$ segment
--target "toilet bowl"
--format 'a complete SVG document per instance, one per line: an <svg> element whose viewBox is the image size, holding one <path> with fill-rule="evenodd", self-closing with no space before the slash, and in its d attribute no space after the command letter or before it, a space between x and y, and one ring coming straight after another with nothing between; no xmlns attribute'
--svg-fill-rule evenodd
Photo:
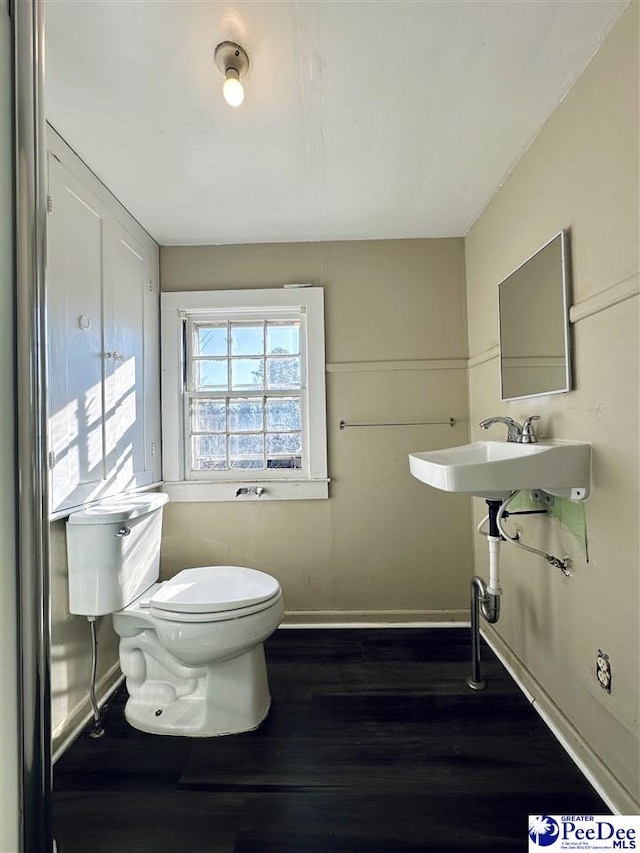
<svg viewBox="0 0 640 853"><path fill-rule="evenodd" d="M130 696L125 709L125 717L136 728L152 733L173 735L214 736L256 729L268 714L270 701L263 643L276 629L284 614L282 594L277 580L263 573L243 567L215 566L183 570L167 582L154 585L128 606L113 615L114 628L120 637L120 662Z"/></svg>
<svg viewBox="0 0 640 853"><path fill-rule="evenodd" d="M150 733L189 736L216 736L257 729L270 710L270 698L263 644L281 622L285 608L278 580L262 572L239 566L209 566L185 569L166 582L158 582L162 510L169 497L160 492L109 499L71 514L66 522L70 612L93 618L110 612L120 640L120 662L129 694L124 713L131 726Z"/></svg>

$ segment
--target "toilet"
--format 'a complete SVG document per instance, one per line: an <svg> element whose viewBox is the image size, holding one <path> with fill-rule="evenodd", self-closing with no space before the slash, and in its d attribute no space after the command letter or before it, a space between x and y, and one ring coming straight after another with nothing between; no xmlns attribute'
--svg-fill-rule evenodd
<svg viewBox="0 0 640 853"><path fill-rule="evenodd" d="M94 618L111 612L115 631L120 637L120 663L129 694L124 716L133 727L149 733L201 737L225 735L256 729L268 714L270 699L263 644L282 621L284 609L279 581L263 572L239 566L209 566L184 569L168 581L158 582L162 513L169 496L163 493L148 493L108 499L70 514L66 524L70 613Z"/></svg>

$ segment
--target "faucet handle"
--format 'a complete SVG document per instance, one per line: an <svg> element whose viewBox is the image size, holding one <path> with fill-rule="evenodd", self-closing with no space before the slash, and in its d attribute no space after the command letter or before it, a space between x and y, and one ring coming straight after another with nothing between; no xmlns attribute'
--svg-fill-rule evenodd
<svg viewBox="0 0 640 853"><path fill-rule="evenodd" d="M535 432L535 428L532 422L540 419L540 416L536 415L528 416L522 425L522 434L520 439L521 443L536 443L538 439Z"/></svg>

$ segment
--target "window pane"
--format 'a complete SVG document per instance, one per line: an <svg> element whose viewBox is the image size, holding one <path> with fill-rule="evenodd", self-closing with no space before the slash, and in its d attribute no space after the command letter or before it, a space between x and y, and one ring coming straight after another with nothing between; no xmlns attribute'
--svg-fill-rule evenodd
<svg viewBox="0 0 640 853"><path fill-rule="evenodd" d="M236 356L241 355L262 355L264 352L264 324L251 324L253 325L231 323L231 354Z"/></svg>
<svg viewBox="0 0 640 853"><path fill-rule="evenodd" d="M232 381L232 387L234 390L247 389L258 390L264 388L264 359L258 358L250 359L232 359L231 363Z"/></svg>
<svg viewBox="0 0 640 853"><path fill-rule="evenodd" d="M279 398L277 399L269 399L266 403L266 427L268 431L287 430L301 430L300 398Z"/></svg>
<svg viewBox="0 0 640 853"><path fill-rule="evenodd" d="M302 469L302 460L301 456L269 456L267 460L267 469Z"/></svg>
<svg viewBox="0 0 640 853"><path fill-rule="evenodd" d="M301 433L272 433L266 435L267 465L267 469L298 469L302 468Z"/></svg>
<svg viewBox="0 0 640 853"><path fill-rule="evenodd" d="M193 400L191 404L192 430L199 432L224 432L226 429L226 414L224 401L205 401Z"/></svg>
<svg viewBox="0 0 640 853"><path fill-rule="evenodd" d="M221 325L205 326L196 326L195 331L194 354L204 356L226 356L228 352L227 343L228 328L226 323Z"/></svg>
<svg viewBox="0 0 640 853"><path fill-rule="evenodd" d="M212 435L210 436L196 436L192 437L192 470L215 470L226 469L226 439L225 435Z"/></svg>
<svg viewBox="0 0 640 853"><path fill-rule="evenodd" d="M198 360L194 362L194 382L196 390L224 390L228 388L228 361L225 359Z"/></svg>
<svg viewBox="0 0 640 853"><path fill-rule="evenodd" d="M229 432L252 431L261 431L263 428L263 400L235 398L229 400Z"/></svg>
<svg viewBox="0 0 640 853"><path fill-rule="evenodd" d="M299 345L299 322L280 323L271 322L267 324L267 354L296 355L300 352Z"/></svg>
<svg viewBox="0 0 640 853"><path fill-rule="evenodd" d="M300 356L292 357L267 358L267 387L270 389L281 389L300 388Z"/></svg>
<svg viewBox="0 0 640 853"><path fill-rule="evenodd" d="M301 454L301 438L300 433L271 433L266 435L266 442L267 454L269 457L273 455Z"/></svg>
<svg viewBox="0 0 640 853"><path fill-rule="evenodd" d="M264 469L264 435L230 435L229 442L230 468L259 469Z"/></svg>

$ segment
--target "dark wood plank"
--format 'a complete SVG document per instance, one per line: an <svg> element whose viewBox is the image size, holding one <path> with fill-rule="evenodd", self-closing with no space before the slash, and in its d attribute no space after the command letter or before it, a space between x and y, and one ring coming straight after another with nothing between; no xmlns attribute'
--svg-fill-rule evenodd
<svg viewBox="0 0 640 853"><path fill-rule="evenodd" d="M235 853L403 853L407 851L436 851L440 853L467 851L526 851L528 847L527 830L527 813L545 813L542 805L578 806L580 814L593 805L593 800L573 796L551 799L547 797L513 794L507 797L500 795L458 795L454 797L438 794L425 796L420 793L355 791L350 789L343 791L313 791L294 795L279 793L268 796L248 795Z"/></svg>
<svg viewBox="0 0 640 853"><path fill-rule="evenodd" d="M170 793L151 790L141 790L136 792L94 794L90 793L57 794L54 800L54 832L58 846L58 853L184 853L234 853L239 823L244 806L244 798L240 796L174 791Z"/></svg>

